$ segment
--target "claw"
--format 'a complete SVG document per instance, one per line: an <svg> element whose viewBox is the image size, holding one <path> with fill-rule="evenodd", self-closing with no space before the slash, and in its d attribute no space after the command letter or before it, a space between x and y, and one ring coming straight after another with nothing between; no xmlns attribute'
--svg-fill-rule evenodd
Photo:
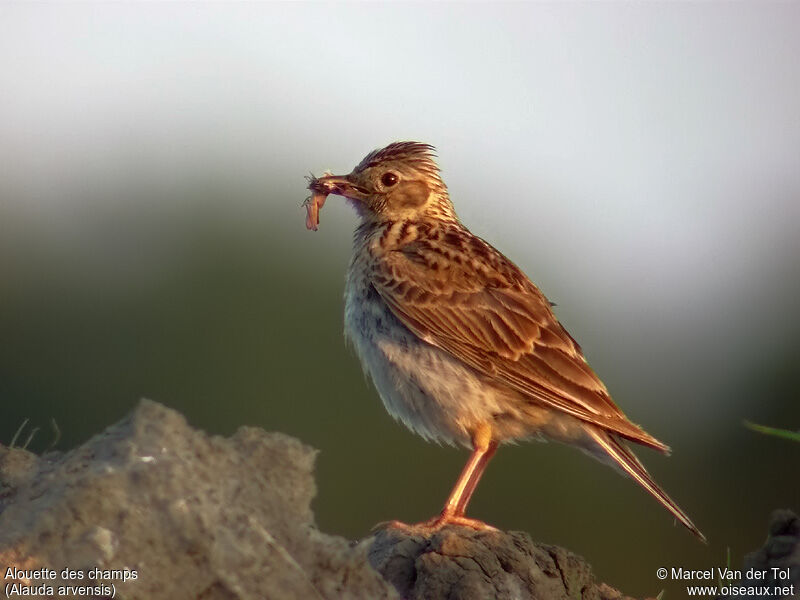
<svg viewBox="0 0 800 600"><path fill-rule="evenodd" d="M473 519L460 515L448 514L444 512L438 516L422 522L410 524L395 520L381 522L372 527L373 532L385 529L398 529L412 533L428 534L436 532L450 525L466 527L480 531L491 531L496 532L500 530L477 519Z"/></svg>

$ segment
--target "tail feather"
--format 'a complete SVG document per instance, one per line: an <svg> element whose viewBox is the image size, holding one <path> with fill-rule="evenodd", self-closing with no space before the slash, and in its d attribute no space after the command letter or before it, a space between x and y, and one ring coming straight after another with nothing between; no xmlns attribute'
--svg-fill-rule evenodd
<svg viewBox="0 0 800 600"><path fill-rule="evenodd" d="M683 511L652 478L638 458L614 434L594 427L587 427L587 431L600 446L619 466L625 472L635 480L652 495L684 525L690 531L704 543L708 543L706 538Z"/></svg>

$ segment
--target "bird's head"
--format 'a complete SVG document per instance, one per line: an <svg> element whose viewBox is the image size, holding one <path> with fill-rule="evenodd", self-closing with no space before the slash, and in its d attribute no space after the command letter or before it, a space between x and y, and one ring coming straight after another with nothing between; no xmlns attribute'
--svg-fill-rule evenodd
<svg viewBox="0 0 800 600"><path fill-rule="evenodd" d="M324 195L333 194L343 196L353 204L363 220L379 221L409 218L433 218L455 220L455 213L449 199L446 186L441 178L439 168L435 161L434 148L430 145L414 142L397 142L368 154L347 176L329 175L311 179L309 187L313 192Z"/></svg>

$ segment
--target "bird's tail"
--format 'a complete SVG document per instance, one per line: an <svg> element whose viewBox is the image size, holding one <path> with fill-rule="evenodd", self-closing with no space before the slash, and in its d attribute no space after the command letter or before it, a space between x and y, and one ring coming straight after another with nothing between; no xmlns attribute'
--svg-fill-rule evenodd
<svg viewBox="0 0 800 600"><path fill-rule="evenodd" d="M653 479L644 466L628 447L614 434L592 426L586 428L589 434L605 452L622 470L633 478L671 512L674 516L678 520L697 537L704 543L708 543L705 537L682 510Z"/></svg>

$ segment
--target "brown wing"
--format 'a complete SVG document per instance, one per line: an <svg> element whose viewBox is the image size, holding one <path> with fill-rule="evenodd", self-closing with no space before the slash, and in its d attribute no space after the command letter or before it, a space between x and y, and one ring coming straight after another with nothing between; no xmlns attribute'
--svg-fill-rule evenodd
<svg viewBox="0 0 800 600"><path fill-rule="evenodd" d="M371 275L373 285L397 317L424 340L445 350L472 367L499 380L542 403L635 441L662 451L669 451L666 446L629 421L612 400L603 384L584 359L581 349L557 320L546 298L515 265L487 243L463 230L455 228L433 240L417 240L385 255L376 265Z"/></svg>

